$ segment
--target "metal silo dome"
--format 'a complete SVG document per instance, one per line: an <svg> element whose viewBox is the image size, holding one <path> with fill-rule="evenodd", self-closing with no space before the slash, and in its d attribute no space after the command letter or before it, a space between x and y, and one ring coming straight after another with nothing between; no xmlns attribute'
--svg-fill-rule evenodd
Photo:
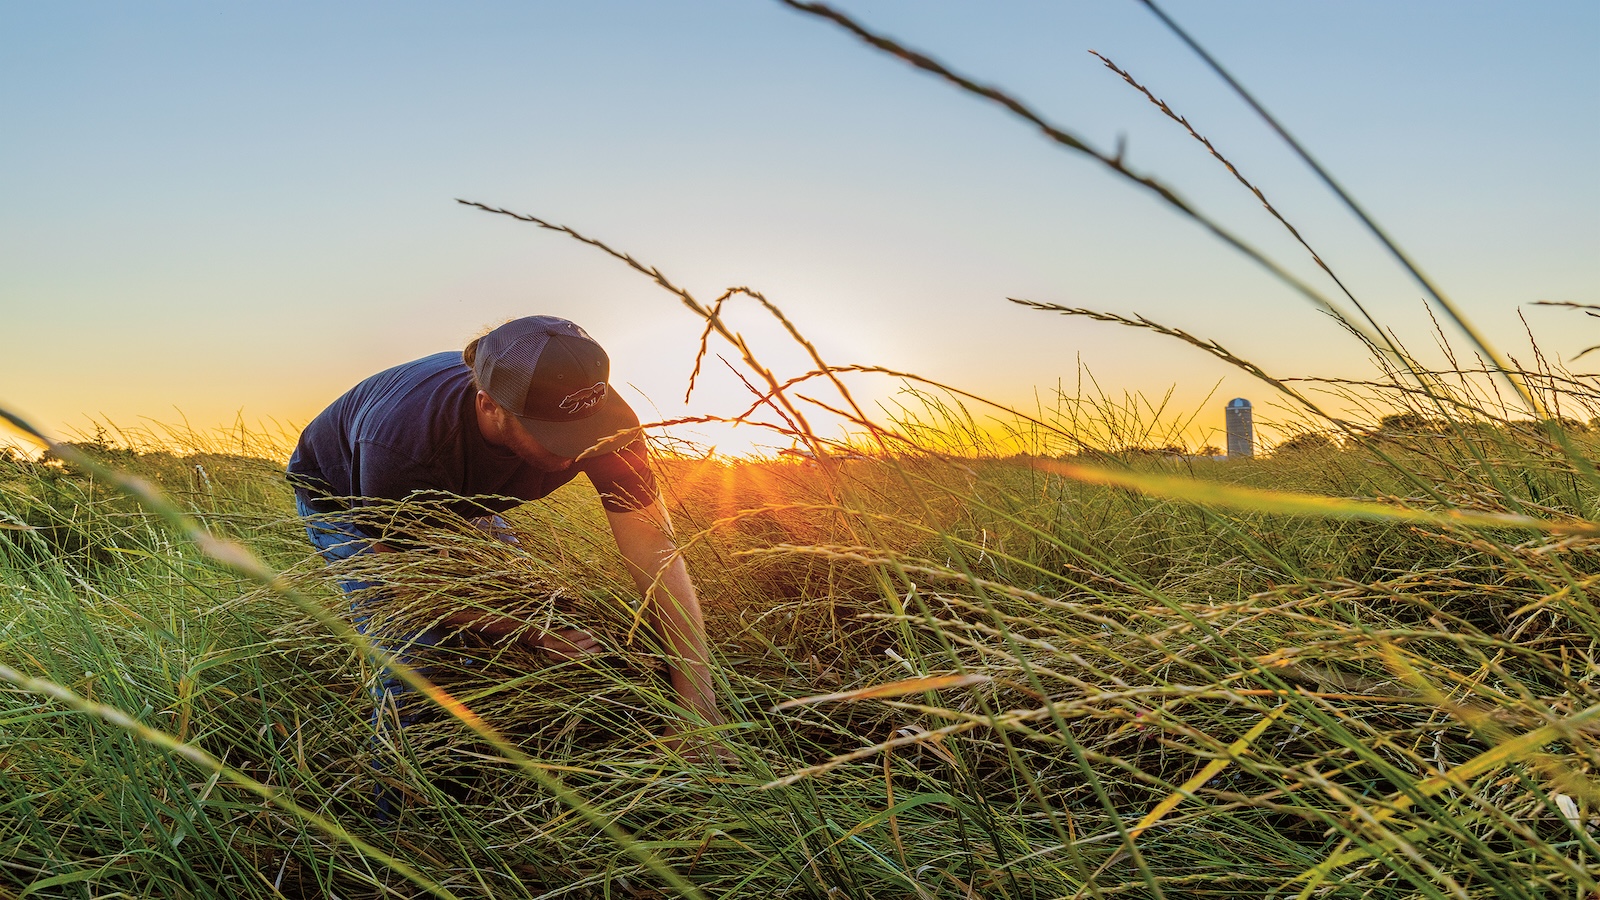
<svg viewBox="0 0 1600 900"><path fill-rule="evenodd" d="M1227 456L1231 459L1253 457L1253 418L1251 403L1246 398L1234 398L1225 407L1225 418L1227 441Z"/></svg>

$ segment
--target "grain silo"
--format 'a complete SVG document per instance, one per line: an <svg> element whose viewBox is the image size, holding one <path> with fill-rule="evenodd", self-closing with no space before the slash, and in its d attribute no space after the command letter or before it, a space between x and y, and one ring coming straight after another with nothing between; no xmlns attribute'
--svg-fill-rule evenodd
<svg viewBox="0 0 1600 900"><path fill-rule="evenodd" d="M1228 403L1225 412L1227 443L1227 456L1231 459L1253 457L1253 425L1252 408L1250 402L1243 398L1235 398Z"/></svg>

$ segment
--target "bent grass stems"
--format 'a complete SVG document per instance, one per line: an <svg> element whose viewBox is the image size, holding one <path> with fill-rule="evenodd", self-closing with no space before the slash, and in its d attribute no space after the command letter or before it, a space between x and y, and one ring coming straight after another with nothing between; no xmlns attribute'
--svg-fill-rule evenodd
<svg viewBox="0 0 1600 900"><path fill-rule="evenodd" d="M403 861L383 851L344 829L337 823L303 807L279 791L227 766L204 751L173 736L144 725L121 710L87 700L66 688L46 680L27 676L0 663L0 679L12 684L19 690L43 696L78 712L95 717L189 762L209 774L226 778L300 818L334 839L348 844L395 871L430 894L449 900L457 900L457 895L426 877Z"/></svg>
<svg viewBox="0 0 1600 900"><path fill-rule="evenodd" d="M205 555L255 581L293 603L335 636L380 661L390 672L485 741L521 771L611 839L659 877L688 897L700 897L699 890L649 851L640 846L614 820L601 814L469 709L395 656L380 650L341 617L333 614L288 586L279 575L241 544L218 539L168 500L150 483L102 465L73 446L55 441L13 413L0 408L0 417L47 448L50 452L117 486L166 521L168 525L198 546ZM420 885L453 897L436 885L429 885L411 868L402 864L396 870ZM368 845L341 831L329 832L366 852ZM384 854L376 856L388 866L399 862ZM307 820L327 830L321 817ZM158 733L136 732L148 740Z"/></svg>
<svg viewBox="0 0 1600 900"><path fill-rule="evenodd" d="M800 0L777 0L797 11L830 21L877 49L937 76L963 90L1004 108L1013 115L1034 125L1051 141L1092 158L1119 176L1154 194L1168 205L1247 257L1296 292L1375 346L1383 340L1351 320L1332 301L1213 219L1188 204L1173 190L1150 176L1140 174L1126 167L1120 152L1113 154L1095 148L1086 141L1049 121L1030 107L999 89L981 84L951 69L937 60L866 28L849 16L825 4Z"/></svg>
<svg viewBox="0 0 1600 900"><path fill-rule="evenodd" d="M1422 272L1377 223L1308 151L1225 68L1152 0L1140 0L1155 16L1214 71L1271 128L1378 240L1481 352L1494 364L1497 371L1528 405L1529 410L1541 418L1549 418L1544 405L1486 339Z"/></svg>
<svg viewBox="0 0 1600 900"><path fill-rule="evenodd" d="M434 889L459 894L629 894L636 876L726 896L1280 896L1300 891L1330 897L1583 896L1600 886L1589 825L1596 799L1597 541L1593 482L1568 448L1588 452L1596 437L1559 423L1529 431L1509 403L1484 400L1459 364L1401 399L1446 396L1440 429L1385 427L1381 401L1368 399L1343 442L1246 462L1171 461L1132 449L1173 433L1164 403L1062 395L1054 412L988 409L1039 440L1018 459L962 403L983 398L882 366L831 366L773 301L741 286L704 305L652 267L562 225L470 203L569 235L644 273L703 319L696 374L715 334L738 350L757 401L731 421L772 429L812 449L816 464L663 457L674 520L697 525L680 543L722 628L730 742L743 768L730 770L641 753L664 697L609 667L528 668L502 680L472 674L434 694L482 745L450 748L483 766L490 802L453 802L426 770L447 760L418 749L403 780L433 804L379 848L423 879L388 885L381 858L295 814L293 830L252 802L215 804L234 819L205 833L256 896L278 896L293 857L305 893ZM198 766L178 748L265 735L278 743L260 757L211 752L210 784L136 797L147 819L89 828L36 798L47 776L0 766L5 799L38 822L4 835L49 886L138 893L205 881L208 860L143 852L143 833L165 834L167 795L212 797L236 773L350 833L331 813L365 758L327 763L312 711L277 699L268 660L300 652L306 679L330 682L325 709L360 707L365 689L342 673L363 644L307 593L306 621L275 621L229 644L137 592L194 591L207 615L237 615L336 577L285 544L293 529L252 528L271 514L287 520L285 490L264 467L236 490L214 470L202 480L178 458L101 454L138 472L176 467L204 531L180 511L167 524L263 587L241 596L231 574L192 568L146 513L83 514L93 490L52 465L0 470L0 571L21 622L78 616L63 638L7 641L7 679L66 690L128 742ZM513 517L549 591L630 625L637 613L608 571L592 499L568 492ZM409 593L393 612L434 621L440 596L487 608L529 592L495 585L527 567L483 538L438 536L452 554L374 562ZM727 302L753 299L809 354L814 370L786 379L721 319ZM849 395L851 372L901 379L926 418L874 421ZM90 756L72 736L40 732L69 718L49 708L18 714L51 760ZM1049 129L1024 106L903 47L896 54ZM1529 388L1579 406L1584 379L1550 371ZM1072 310L1160 331L1251 371L1251 364L1217 345L1137 319ZM819 438L805 404L839 416L866 437ZM470 711L530 728L510 754ZM1478 458L1437 438L1448 433L1481 442ZM85 455L82 469L142 494ZM113 777L143 778L144 760L129 758ZM624 645L617 655L630 665L655 649ZM821 380L843 400L795 391ZM84 666L67 643L96 644ZM144 716L170 716L173 728L151 729ZM166 581L141 585L163 561ZM0 745L0 761L28 759Z"/></svg>
<svg viewBox="0 0 1600 900"><path fill-rule="evenodd" d="M729 675L730 692L751 726L730 736L750 759L748 773L713 774L544 750L553 770L598 786L589 793L604 812L658 808L641 790L655 772L667 780L650 791L688 792L730 839L677 830L642 841L698 884L778 894L826 886L893 897L910 890L873 852L907 874L938 869L992 895L1153 894L1143 878L1108 862L1133 827L1280 703L1292 705L1254 744L1137 838L1156 882L1169 896L1281 887L1330 856L1340 838L1378 851L1334 872L1371 888L1377 871L1406 870L1388 896L1405 896L1439 872L1464 885L1460 854L1515 839L1520 861L1476 864L1491 883L1528 875L1586 885L1591 871L1563 861L1525 813L1497 813L1478 798L1507 773L1524 773L1530 784L1502 803L1513 811L1536 791L1585 798L1546 779L1582 771L1587 732L1435 794L1406 789L1494 747L1495 734L1470 727L1473 703L1496 710L1502 734L1525 734L1586 707L1583 669L1560 669L1562 655L1589 644L1545 630L1550 613L1583 617L1592 568L1577 568L1570 591L1551 563L1579 563L1594 537L1523 532L1505 564L1528 574L1503 584L1487 558L1473 571L1442 555L1435 571L1416 565L1442 537L1468 548L1481 532L1454 525L1393 531L1414 571L1381 580L1361 564L1348 566L1353 582L1306 577L1303 552L1285 546L1256 550L1242 539L1266 522L1317 524L1298 538L1348 545L1368 528L1395 528L1390 521L1350 521L1342 538L1327 518L1231 509L1200 517L1189 504L1034 470L1011 460L899 455L832 466L666 461L704 474L673 479L684 503L712 511L727 477L742 491L683 547L728 615L752 609L764 618L744 635L775 647L771 666L747 648ZM423 558L391 578L432 591L469 574L477 586L508 565L487 542L452 547L452 559ZM1223 595L1215 573L1192 586L1140 560L1141 533L1162 541L1161 565L1220 565L1241 552L1272 571ZM816 595L850 598L855 615L786 636L784 596L817 610ZM1398 647L1450 702L1431 703L1391 686L1382 647ZM493 721L518 694L550 682L530 671L520 681L454 693ZM988 677L929 696L865 697L875 685L943 675ZM1473 623L1483 602L1502 608L1526 631L1514 643ZM533 827L595 847L596 831L577 814ZM408 850L383 847L455 894L472 893ZM1413 799L1376 831L1349 804L1382 810L1389 795ZM950 862L948 836L957 820L974 829L959 865ZM852 693L854 701L766 712L795 698ZM545 557L592 569L589 548L571 545ZM805 646L822 646L834 678L813 678ZM1111 807L1104 809L1069 744L1075 740ZM464 834L497 825L441 808ZM551 528L585 508L572 497L551 509ZM962 896L965 890L927 878L919 882L931 896ZM484 861L482 880L521 864L511 854L504 863ZM522 526L531 553L545 554L538 527ZM1380 849L1389 832L1421 858ZM1059 502L1069 503L1068 529L1048 525ZM1236 833L1271 851L1225 847ZM1173 475L1152 463L1111 472ZM827 574L796 593L784 581ZM904 801L942 793L957 798L905 806ZM1181 858L1192 858L1181 881L1169 874ZM899 587L891 604L875 572ZM1489 682L1468 675L1486 660ZM579 893L604 883L585 873ZM784 493L763 493L771 475ZM713 550L725 564L703 567ZM1547 633L1560 643L1526 643Z"/></svg>

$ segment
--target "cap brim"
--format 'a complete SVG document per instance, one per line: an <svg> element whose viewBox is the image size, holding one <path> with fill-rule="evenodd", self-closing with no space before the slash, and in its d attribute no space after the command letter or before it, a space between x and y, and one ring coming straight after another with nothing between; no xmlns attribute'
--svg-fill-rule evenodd
<svg viewBox="0 0 1600 900"><path fill-rule="evenodd" d="M614 390L607 390L606 397L594 413L581 420L566 422L552 422L515 415L519 422L545 449L558 456L576 459L586 458L620 449L641 434L639 418L631 408Z"/></svg>

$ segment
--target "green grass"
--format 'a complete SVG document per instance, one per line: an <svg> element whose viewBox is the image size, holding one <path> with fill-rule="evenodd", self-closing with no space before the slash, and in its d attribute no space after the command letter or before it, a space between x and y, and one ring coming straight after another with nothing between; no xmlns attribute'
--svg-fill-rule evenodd
<svg viewBox="0 0 1600 900"><path fill-rule="evenodd" d="M1303 418L1282 427L1303 435L1270 457L1222 462L1150 451L1177 443L1183 419L1099 397L1069 397L1033 417L1001 409L995 430L978 398L904 372L828 365L777 307L747 287L703 303L655 268L556 223L506 213L597 247L655 281L707 324L704 340L727 340L768 402L770 426L823 455L838 450L806 424L821 408L856 422L861 458L798 463L660 458L661 479L715 642L729 762L681 758L655 740L669 721L691 728L656 675L656 658L592 491L576 484L513 513L520 549L470 530L429 533L425 550L322 566L304 540L276 450L237 432L205 452L135 451L103 437L54 448L54 460L0 459L0 896L58 897L1007 897L1587 898L1600 891L1599 665L1600 437L1600 380L1549 364L1513 368L1462 321L1475 365L1425 366L1349 296L1337 304L1146 178L1003 95L815 4L791 3L1025 119L1054 141L1138 182L1339 318L1378 360L1371 377L1316 386L1272 376L1215 342L1130 315L1018 302L1183 340L1258 378ZM464 603L592 629L612 651L603 660L552 666L514 646L470 646L405 676L429 690L440 713L392 747L373 741L368 690L376 665L347 624L339 577L378 576L391 588L382 616L424 622ZM817 371L790 377L768 369L720 316L725 302L758 302L809 352ZM877 375L906 385L896 416L869 422L844 380ZM371 800L379 777L407 798L399 821L377 822ZM1455 308L1395 249L1449 319Z"/></svg>
<svg viewBox="0 0 1600 900"><path fill-rule="evenodd" d="M410 799L397 825L373 822L366 665L360 654L290 602L208 557L110 485L70 464L9 462L0 483L3 534L4 664L201 750L230 769L210 771L116 723L17 688L5 695L1 884L43 896L374 896L422 891L344 837L352 834L414 869L423 883L460 896L652 896L662 882L638 861L646 852L710 896L1178 896L1293 895L1324 865L1315 896L1585 896L1596 888L1593 689L1595 537L1292 516L1202 506L1054 475L1025 458L949 459L928 454L827 465L664 460L663 475L718 645L735 765L687 764L650 743L673 708L650 672L651 647L629 637L628 589L587 488L573 487L513 515L527 554L469 533L432 535L452 553L383 558L400 616L471 602L584 622L624 652L592 668L548 666L516 649L479 647L476 666L439 665L432 675L588 806L632 834L631 845L612 840L450 717L413 729L393 776ZM326 610L344 607L332 577L304 544L276 463L247 457L115 453L90 445L87 452L156 483L209 529L243 542ZM1072 459L1116 470L1347 497L1396 498L1417 475L1457 494L1472 456L1454 443L1414 449L1388 442L1408 473L1390 472L1358 445L1231 463L1106 454ZM1518 460L1520 493L1479 509L1528 511L1535 499L1547 522L1592 515L1593 497L1546 437L1482 429L1497 454ZM774 707L787 701L952 673L971 676L959 687ZM334 833L238 784L235 772L339 826ZM1180 800L1132 841L1126 834L1175 793ZM1178 787L1212 760L1223 764L1204 784ZM1497 759L1495 749L1531 733L1538 742ZM1579 807L1579 828L1567 822L1558 795Z"/></svg>

